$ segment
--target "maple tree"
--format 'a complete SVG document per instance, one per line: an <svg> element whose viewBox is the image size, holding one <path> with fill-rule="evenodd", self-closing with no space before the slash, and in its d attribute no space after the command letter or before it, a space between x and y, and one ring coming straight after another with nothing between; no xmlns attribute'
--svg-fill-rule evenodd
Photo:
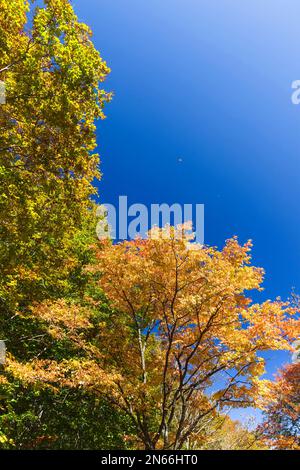
<svg viewBox="0 0 300 470"><path fill-rule="evenodd" d="M214 416L226 406L259 406L263 397L267 400L269 381L260 378L264 371L264 360L259 356L260 351L271 349L291 349L291 343L300 332L300 324L295 315L295 309L280 301L252 304L245 292L254 289L260 289L264 271L250 265L250 241L241 247L236 238L228 240L223 250L192 244L185 227L156 229L150 231L148 239L113 244L102 240L97 250L97 262L88 269L92 274L99 276L98 284L105 292L111 312L99 322L95 321L100 305L95 302L92 309L62 304L38 306L31 312L48 323L49 333L57 338L68 337L81 351L81 358L61 361L40 359L29 364L16 364L12 359L8 368L14 375L30 382L36 381L53 386L59 382L73 388L79 385L109 398L114 405L130 417L135 427L140 445L147 449L183 449L190 438L200 432L207 417ZM88 340L88 332L91 328L94 333Z"/></svg>
<svg viewBox="0 0 300 470"><path fill-rule="evenodd" d="M300 363L290 364L282 369L275 382L270 385L270 392L272 397L272 401L267 408L265 412L265 418L263 423L260 427L260 430L263 434L268 445L273 449L300 450Z"/></svg>
<svg viewBox="0 0 300 470"><path fill-rule="evenodd" d="M293 318L294 310L279 301L251 305L244 291L259 289L263 278L263 271L250 265L250 241L241 247L235 238L228 240L222 252L212 248L192 245L183 227L167 229L152 229L147 241L139 240L109 246L99 252L100 284L116 310L111 319L115 334L107 334L107 354L112 366L121 374L121 379L115 382L115 391L118 403L134 418L140 436L146 447L182 448L191 433L195 433L203 418L226 405L245 406L255 403L264 394L265 380L258 380L264 369L264 362L257 353L262 350L290 348L289 344L299 333L299 321ZM215 390L209 400L208 391L213 385ZM105 342L105 330L101 341Z"/></svg>

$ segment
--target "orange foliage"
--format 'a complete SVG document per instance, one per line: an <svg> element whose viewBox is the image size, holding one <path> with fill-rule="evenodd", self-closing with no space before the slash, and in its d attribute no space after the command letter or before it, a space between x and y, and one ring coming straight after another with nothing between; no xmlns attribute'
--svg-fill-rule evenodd
<svg viewBox="0 0 300 470"><path fill-rule="evenodd" d="M300 363L296 364L291 364L285 367L270 388L270 394L272 397L272 402L268 407L266 411L266 418L261 428L268 444L272 447L278 449L300 450Z"/></svg>
<svg viewBox="0 0 300 470"><path fill-rule="evenodd" d="M241 247L236 237L228 240L223 250L197 245L186 232L187 226L161 229L154 228L147 239L115 244L102 241L97 249L97 263L88 269L100 276L99 284L103 289L110 303L112 312L105 322L98 324L97 336L91 341L85 333L89 331L92 315L89 310L68 305L63 302L34 307L33 313L48 323L58 336L64 335L77 344L85 358L81 360L47 364L37 361L20 366L12 362L10 368L12 372L27 379L63 383L69 386L84 386L106 396L130 416L136 427L138 436L145 448L181 449L185 447L190 436L199 433L207 417L216 415L224 406L262 406L263 401L270 398L269 382L260 378L264 371L264 362L258 352L270 349L291 349L291 342L300 335L300 323L295 316L296 310L280 301L252 304L245 292L253 289L260 290L263 279L263 270L252 266L250 257L251 241Z"/></svg>

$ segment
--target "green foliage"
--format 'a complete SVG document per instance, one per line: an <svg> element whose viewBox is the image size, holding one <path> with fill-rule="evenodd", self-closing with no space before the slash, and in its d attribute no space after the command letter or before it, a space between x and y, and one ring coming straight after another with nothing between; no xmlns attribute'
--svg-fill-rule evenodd
<svg viewBox="0 0 300 470"><path fill-rule="evenodd" d="M45 300L63 298L66 303L84 304L86 295L91 295L95 301L103 296L94 286L90 276L83 268L94 261L91 246L95 241L95 224L94 205L90 197L95 193L94 180L100 177L98 166L99 156L96 152L95 120L104 118L103 107L111 96L102 89L101 83L109 73L109 69L93 45L89 28L78 21L69 0L47 0L38 3L25 0L0 0L0 80L6 84L6 103L0 107L0 338L6 340L8 355L21 364L36 358L54 358L58 360L81 356L79 351L67 338L55 339L49 334L46 323L31 315L31 307ZM120 448L124 446L123 436L128 427L127 420L103 401L80 389L70 390L66 387L50 390L27 385L1 369L0 374L0 448ZM95 309L94 322L98 321L103 314Z"/></svg>
<svg viewBox="0 0 300 470"><path fill-rule="evenodd" d="M0 106L0 270L0 300L2 310L14 311L38 300L62 294L68 287L68 274L77 267L77 261L74 245L93 206L90 197L95 191L92 181L99 176L98 166L99 156L94 150L96 146L95 129L95 119L104 119L103 106L111 97L99 85L110 71L93 45L89 28L78 21L68 0L46 0L43 6L32 11L33 17L31 28L25 16L29 7L27 1L17 0L0 0L0 78L6 85L6 104Z"/></svg>
<svg viewBox="0 0 300 470"><path fill-rule="evenodd" d="M126 434L132 434L132 427L127 417L120 413L113 410L107 402L97 399L92 395L80 390L62 389L55 393L48 390L43 390L32 387L25 387L20 383L15 383L7 387L0 386L0 394L6 396L6 405L2 407L0 419L0 432L7 437L1 442L0 436L0 448L25 449L126 449Z"/></svg>

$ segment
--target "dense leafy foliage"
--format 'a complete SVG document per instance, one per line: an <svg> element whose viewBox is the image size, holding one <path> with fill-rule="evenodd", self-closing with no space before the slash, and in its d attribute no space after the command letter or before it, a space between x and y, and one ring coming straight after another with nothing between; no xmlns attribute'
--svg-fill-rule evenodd
<svg viewBox="0 0 300 470"><path fill-rule="evenodd" d="M269 445L273 448L282 449L295 449L300 450L300 363L290 365L283 369L278 376L276 381L271 385L271 390L272 400L266 410L264 422L260 429Z"/></svg>
<svg viewBox="0 0 300 470"><path fill-rule="evenodd" d="M228 406L260 406L269 396L269 381L260 378L264 371L264 362L258 352L270 349L290 349L290 344L300 333L299 321L295 318L295 310L280 301L251 304L244 291L260 288L263 271L250 265L250 243L240 246L236 238L228 240L222 251L193 244L184 227L151 230L148 240L139 240L113 245L106 241L100 243L96 252L97 260L87 270L94 278L95 286L103 288L109 301L107 308L108 314L104 315L104 300L85 297L85 304L71 304L64 301L40 304L32 308L31 315L48 325L48 334L56 341L68 342L77 354L59 360L54 356L52 360L39 358L25 364L10 362L7 369L16 377L32 384L40 383L42 387L56 387L60 385L77 388L81 386L106 399L130 418L137 435L136 445L147 448L184 449L192 437L201 436L207 419L217 416L218 412Z"/></svg>
<svg viewBox="0 0 300 470"><path fill-rule="evenodd" d="M90 196L96 192L92 183L99 175L98 165L99 157L95 152L95 119L104 118L103 105L111 97L99 85L110 71L91 42L91 33L88 27L78 21L69 2L65 0L46 0L43 4L21 0L0 0L0 78L6 88L6 103L0 106L0 307L0 338L6 340L9 355L18 363L26 362L35 357L71 357L75 350L67 342L53 341L40 321L27 315L32 303L51 298L81 299L89 276L82 272L82 266L93 261L90 246L94 241L94 214ZM51 391L39 391L12 380L11 374L1 375L0 405L1 409L1 446L18 448L39 447L69 448L74 447L121 447L122 443L118 437L119 417L111 410L110 416L108 405L80 390L75 392L60 387L56 395Z"/></svg>
<svg viewBox="0 0 300 470"><path fill-rule="evenodd" d="M95 131L96 120L104 118L103 107L112 96L101 88L109 69L93 45L89 28L78 20L69 0L0 0L0 80L5 84L6 102L0 105L0 338L5 340L7 348L6 364L0 366L0 447L7 449L115 449L132 448L155 449L247 449L262 446L257 432L249 431L225 415L229 407L260 406L266 408L266 423L263 431L273 446L299 448L299 367L295 366L286 369L275 384L261 378L265 366L259 352L270 349L292 349L291 344L300 334L298 307L279 301L253 304L246 292L261 289L264 271L251 265L251 242L241 246L236 238L229 239L222 250L194 244L187 227L167 227L150 231L148 239L114 244L107 240L98 242L95 237L94 179L100 177Z"/></svg>
<svg viewBox="0 0 300 470"><path fill-rule="evenodd" d="M78 21L69 2L65 0L46 0L43 6L31 11L31 21L28 20L29 5L27 0L0 0L0 78L6 85L6 103L0 106L0 259L1 273L0 296L3 308L12 309L26 305L32 301L55 295L66 287L68 274L77 264L73 251L73 239L80 229L91 207L90 195L95 192L92 182L94 178L99 176L98 167L99 157L95 152L95 119L104 117L102 109L109 96L98 86L110 71L92 44L88 27Z"/></svg>

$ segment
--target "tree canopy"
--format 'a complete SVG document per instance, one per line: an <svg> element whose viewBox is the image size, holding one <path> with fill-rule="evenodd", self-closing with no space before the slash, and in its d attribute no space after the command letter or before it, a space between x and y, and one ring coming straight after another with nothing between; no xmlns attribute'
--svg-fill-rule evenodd
<svg viewBox="0 0 300 470"><path fill-rule="evenodd" d="M271 389L270 391L272 398L271 402L265 412L263 424L259 427L267 442L272 448L288 450L289 449L300 450L300 364L291 364L282 369L275 382L271 384Z"/></svg>
<svg viewBox="0 0 300 470"><path fill-rule="evenodd" d="M291 349L290 343L299 335L299 322L295 317L296 310L280 301L253 304L246 294L248 290L259 289L263 278L263 270L250 265L250 242L240 246L236 238L228 240L222 251L192 243L184 227L151 230L147 239L113 244L101 241L96 250L96 262L86 269L96 277L95 284L103 289L108 300L109 314L98 320L103 303L88 299L85 306L71 305L64 302L40 304L33 308L31 314L48 324L48 334L60 340L66 338L81 351L81 357L66 359L62 361L37 359L22 365L11 360L9 368L12 374L30 383L37 382L54 386L59 383L72 388L82 386L107 399L130 418L136 430L138 441L146 448L183 449L190 437L200 433L206 418L229 406L239 407L258 406L269 396L269 381L261 379L264 369L264 361L258 352L271 349Z"/></svg>
<svg viewBox="0 0 300 470"><path fill-rule="evenodd" d="M66 277L76 264L76 258L72 252L74 236L78 234L92 206L90 196L95 193L93 179L99 177L99 155L94 152L96 146L95 129L95 119L104 118L103 105L111 97L99 86L110 71L91 41L91 32L85 24L79 22L68 0L45 0L42 6L35 7L26 0L0 0L0 79L4 82L6 91L6 103L0 106L0 259L1 273L0 296L3 308L12 309L37 299L47 297L65 287Z"/></svg>

